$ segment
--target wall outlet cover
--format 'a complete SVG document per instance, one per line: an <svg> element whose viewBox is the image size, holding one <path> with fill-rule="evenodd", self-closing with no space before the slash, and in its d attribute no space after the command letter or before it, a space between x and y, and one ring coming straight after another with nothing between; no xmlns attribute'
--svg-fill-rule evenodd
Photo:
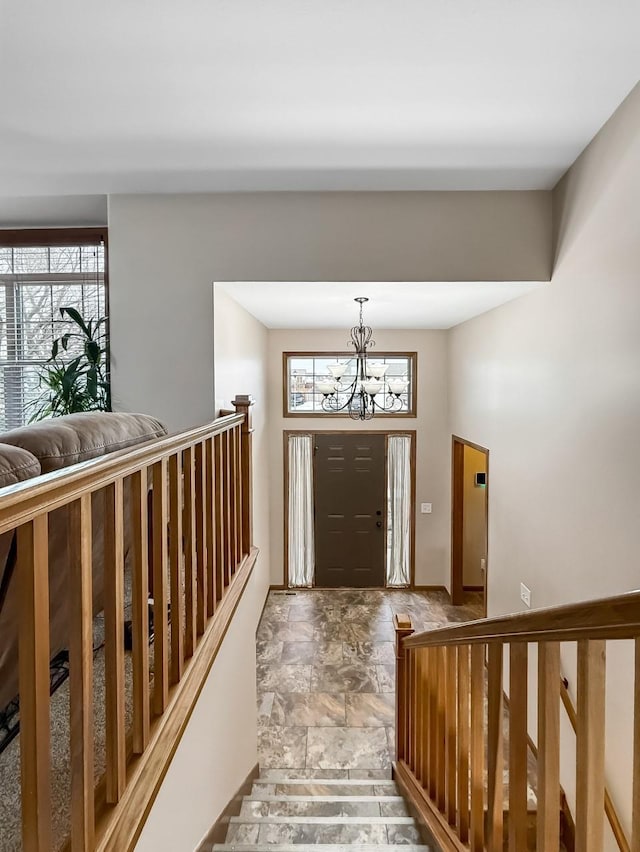
<svg viewBox="0 0 640 852"><path fill-rule="evenodd" d="M531 591L525 584L521 583L520 586L520 595L521 599L526 606L530 608L531 606Z"/></svg>
<svg viewBox="0 0 640 852"><path fill-rule="evenodd" d="M425 514L429 514L432 513L432 504L430 503L421 503L421 513Z"/></svg>

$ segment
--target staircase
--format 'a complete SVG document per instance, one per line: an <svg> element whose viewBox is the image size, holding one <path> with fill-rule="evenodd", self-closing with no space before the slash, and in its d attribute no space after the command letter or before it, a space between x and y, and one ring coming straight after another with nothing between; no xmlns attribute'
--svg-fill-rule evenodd
<svg viewBox="0 0 640 852"><path fill-rule="evenodd" d="M212 845L213 852L291 852L309 848L331 852L350 850L357 852L396 850L400 852L433 852L434 847L425 844L419 830L394 782L389 780L317 779L303 779L288 777L286 771L279 773L273 771L255 781L250 795L243 797L240 815L231 818L225 843Z"/></svg>

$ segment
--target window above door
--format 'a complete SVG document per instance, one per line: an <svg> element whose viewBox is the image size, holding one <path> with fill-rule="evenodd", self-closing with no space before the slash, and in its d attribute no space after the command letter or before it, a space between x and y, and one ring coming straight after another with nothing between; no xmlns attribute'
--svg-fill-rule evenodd
<svg viewBox="0 0 640 852"><path fill-rule="evenodd" d="M353 352L283 352L283 416L288 417L349 417L348 412L326 411L323 407L323 394L317 389L317 383L332 380L329 365L341 364L347 366L340 384L345 385L355 378L356 360ZM369 360L387 366L386 377L390 379L402 379L407 382L406 389L398 396L403 406L397 411L376 413L376 417L416 417L416 392L417 354L413 352L377 352L369 355ZM380 396L380 402L383 407L386 402L387 386Z"/></svg>

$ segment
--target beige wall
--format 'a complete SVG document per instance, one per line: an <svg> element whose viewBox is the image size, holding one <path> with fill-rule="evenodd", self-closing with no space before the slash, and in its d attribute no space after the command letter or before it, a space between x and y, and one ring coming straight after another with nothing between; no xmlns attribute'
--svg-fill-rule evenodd
<svg viewBox="0 0 640 852"><path fill-rule="evenodd" d="M256 400L252 409L253 437L253 543L260 548L263 570L269 575L270 538L269 515L269 461L270 453L268 424L270 400L267 385L268 335L266 328L219 287L214 286L214 316L213 327L216 400L215 401L216 414L222 409L232 409L231 400L238 394L249 394Z"/></svg>
<svg viewBox="0 0 640 852"><path fill-rule="evenodd" d="M173 429L208 421L214 413L211 282L229 280L548 280L553 256L549 192L389 192L385 193L288 193L109 196L109 241L112 378L114 405L121 410L141 410L159 417Z"/></svg>
<svg viewBox="0 0 640 852"><path fill-rule="evenodd" d="M268 470L266 369L267 365L267 329L216 287L214 297L215 376L218 408L227 408L236 393L250 393L257 401L253 408L254 544L260 548L260 554L252 576L155 802L136 849L158 852L189 852L198 845L257 761L256 678L255 633L270 581L269 554ZM189 795L185 796L185 778L188 782Z"/></svg>
<svg viewBox="0 0 640 852"><path fill-rule="evenodd" d="M468 445L464 445L463 479L464 483L463 490L463 582L464 586L483 586L485 580L481 560L486 559L487 553L486 499L487 492L485 487L475 486L475 473L480 472L486 472L486 458L485 454Z"/></svg>
<svg viewBox="0 0 640 852"><path fill-rule="evenodd" d="M136 847L136 852L193 852L257 762L256 672L255 635L268 585L268 573L260 555L253 572L155 801Z"/></svg>
<svg viewBox="0 0 640 852"><path fill-rule="evenodd" d="M640 91L637 87L576 163L556 190L557 256L551 285L453 329L450 335L451 430L490 449L491 465L488 594L490 614L520 610L519 582L530 586L534 608L640 588L638 549L640 444ZM629 824L631 669L617 656L627 653L611 646L608 652L609 716L607 747L608 779ZM570 659L563 660L573 690L576 684ZM570 793L574 782L566 770L563 779Z"/></svg>
<svg viewBox="0 0 640 852"><path fill-rule="evenodd" d="M449 585L450 533L450 439L447 426L446 349L446 332L417 330L393 331L375 329L376 349L380 351L417 351L418 400L416 418L374 418L365 428L377 429L417 429L416 583L420 585ZM283 583L283 541L284 537L283 430L337 430L361 428L360 424L347 418L283 418L282 413L282 351L342 351L346 349L349 333L347 329L315 331L271 330L269 334L269 389L271 473L270 482L272 583ZM432 502L433 514L419 514L419 502Z"/></svg>

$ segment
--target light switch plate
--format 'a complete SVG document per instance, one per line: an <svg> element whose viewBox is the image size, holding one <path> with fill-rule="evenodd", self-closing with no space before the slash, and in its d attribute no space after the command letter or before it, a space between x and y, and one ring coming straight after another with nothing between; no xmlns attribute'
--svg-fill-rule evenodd
<svg viewBox="0 0 640 852"><path fill-rule="evenodd" d="M520 586L520 595L521 599L525 605L529 608L531 607L531 592L529 588L525 584L521 583Z"/></svg>
<svg viewBox="0 0 640 852"><path fill-rule="evenodd" d="M422 503L421 506L421 513L425 514L429 514L432 513L432 504L430 503Z"/></svg>

